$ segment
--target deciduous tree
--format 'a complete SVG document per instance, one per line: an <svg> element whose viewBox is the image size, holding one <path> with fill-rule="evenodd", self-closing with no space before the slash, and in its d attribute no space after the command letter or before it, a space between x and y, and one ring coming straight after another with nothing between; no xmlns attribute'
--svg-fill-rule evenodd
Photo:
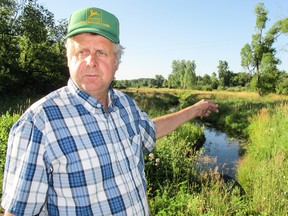
<svg viewBox="0 0 288 216"><path fill-rule="evenodd" d="M257 90L260 95L267 92L274 92L275 90L276 83L270 83L275 82L278 80L278 72L277 67L279 60L275 56L276 50L272 46L275 40L275 35L279 32L281 28L279 23L277 23L265 34L264 32L268 18L267 16L268 12L265 8L263 3L258 3L255 8L256 20L256 32L252 36L252 40L251 44L245 44L241 51L241 65L245 68L249 70L255 77L255 85ZM285 26L282 27L286 30Z"/></svg>

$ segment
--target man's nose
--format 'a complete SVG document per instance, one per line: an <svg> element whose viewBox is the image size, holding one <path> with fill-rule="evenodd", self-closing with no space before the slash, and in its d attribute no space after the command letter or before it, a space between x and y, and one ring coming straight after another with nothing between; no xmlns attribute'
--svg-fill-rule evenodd
<svg viewBox="0 0 288 216"><path fill-rule="evenodd" d="M95 54L90 54L86 59L87 65L91 66L89 67L94 67L98 64L97 55Z"/></svg>

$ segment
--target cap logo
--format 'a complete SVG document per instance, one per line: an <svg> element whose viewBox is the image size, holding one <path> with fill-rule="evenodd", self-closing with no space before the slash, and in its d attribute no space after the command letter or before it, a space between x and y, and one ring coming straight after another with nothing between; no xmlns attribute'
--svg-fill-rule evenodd
<svg viewBox="0 0 288 216"><path fill-rule="evenodd" d="M91 19L102 20L102 16L101 12L93 11L93 9L90 9L88 12L87 10L88 16L89 14L88 19Z"/></svg>
<svg viewBox="0 0 288 216"><path fill-rule="evenodd" d="M86 21L83 21L80 23L85 24L94 24L101 25L105 27L110 28L110 25L102 22L103 18L102 17L102 11L98 11L94 10L91 8L90 9L86 11Z"/></svg>

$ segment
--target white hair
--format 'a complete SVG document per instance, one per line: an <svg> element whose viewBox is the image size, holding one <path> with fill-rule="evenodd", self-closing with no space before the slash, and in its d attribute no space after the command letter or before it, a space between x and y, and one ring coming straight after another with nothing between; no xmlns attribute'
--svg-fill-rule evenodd
<svg viewBox="0 0 288 216"><path fill-rule="evenodd" d="M115 64L116 68L118 68L121 62L121 58L124 52L124 48L125 49L120 43L113 43L114 45L114 52L116 57ZM74 48L75 47L71 46L71 40L73 37L73 36L69 38L68 37L65 44L66 50L66 55L69 63L69 59L70 60L72 56L71 57L71 53L74 53ZM70 48L70 52L68 54L68 47Z"/></svg>
<svg viewBox="0 0 288 216"><path fill-rule="evenodd" d="M118 68L121 62L121 58L124 52L124 47L119 43L113 43L115 44L114 49L116 56L116 61L115 63L117 68Z"/></svg>

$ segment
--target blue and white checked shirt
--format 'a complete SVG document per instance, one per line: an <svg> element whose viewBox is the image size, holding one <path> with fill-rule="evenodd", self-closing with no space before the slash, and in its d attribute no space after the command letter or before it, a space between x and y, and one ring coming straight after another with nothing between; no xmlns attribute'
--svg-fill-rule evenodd
<svg viewBox="0 0 288 216"><path fill-rule="evenodd" d="M148 204L146 196L146 181L144 171L143 153L151 151L155 145L155 126L145 113L140 110L132 99L119 91L110 89L109 94L110 101L108 112L104 111L102 104L94 98L81 91L69 80L68 85L54 92L32 105L15 124L12 128L9 137L3 187L2 207L15 215L71 215L91 216L96 215L149 215Z"/></svg>

